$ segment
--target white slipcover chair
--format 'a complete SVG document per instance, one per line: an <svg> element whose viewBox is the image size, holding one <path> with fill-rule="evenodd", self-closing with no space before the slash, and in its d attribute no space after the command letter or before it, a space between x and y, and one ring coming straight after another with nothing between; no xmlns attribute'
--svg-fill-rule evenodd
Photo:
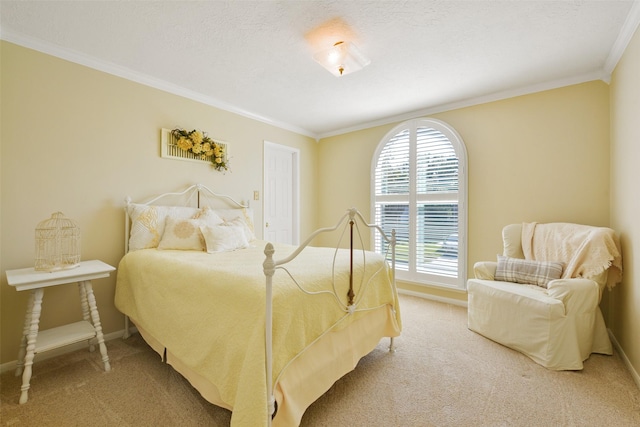
<svg viewBox="0 0 640 427"><path fill-rule="evenodd" d="M498 262L479 262L474 265L475 279L468 279L468 328L492 340L522 353L544 367L554 370L580 370L591 353L612 355L612 347L599 304L604 289L607 284L608 269L593 277L562 278L548 282L547 288L530 284L514 283L494 280ZM511 224L503 229L504 256L524 259L521 236L524 224Z"/></svg>

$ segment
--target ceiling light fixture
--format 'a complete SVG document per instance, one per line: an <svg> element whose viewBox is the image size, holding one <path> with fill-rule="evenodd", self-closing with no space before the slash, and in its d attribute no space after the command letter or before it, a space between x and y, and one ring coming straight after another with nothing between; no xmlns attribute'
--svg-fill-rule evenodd
<svg viewBox="0 0 640 427"><path fill-rule="evenodd" d="M339 41L330 48L317 53L312 57L325 68L334 75L338 77L360 70L369 64L371 60L363 55L354 44L349 42Z"/></svg>

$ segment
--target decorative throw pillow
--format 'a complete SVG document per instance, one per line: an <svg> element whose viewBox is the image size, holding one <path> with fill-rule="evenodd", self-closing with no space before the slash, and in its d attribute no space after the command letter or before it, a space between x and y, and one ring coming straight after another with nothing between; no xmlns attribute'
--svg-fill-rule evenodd
<svg viewBox="0 0 640 427"><path fill-rule="evenodd" d="M190 207L162 206L149 205L130 203L127 207L127 211L131 221L131 226L129 240L129 251L157 247L160 241L165 228L165 218L168 216L185 219L191 218L200 211L199 209Z"/></svg>
<svg viewBox="0 0 640 427"><path fill-rule="evenodd" d="M253 229L249 225L245 219L240 217L238 217L228 221L224 220L226 221L222 224L228 227L240 227L242 230L248 243L253 241L257 238L253 233Z"/></svg>
<svg viewBox="0 0 640 427"><path fill-rule="evenodd" d="M253 212L251 208L243 208L239 209L216 209L215 211L223 220L228 225L241 225L245 230L249 242L250 242L256 239L254 230L253 217Z"/></svg>
<svg viewBox="0 0 640 427"><path fill-rule="evenodd" d="M157 249L193 250L204 251L204 240L200 230L201 220L197 219L183 219L167 217L165 221L166 225L160 242Z"/></svg>
<svg viewBox="0 0 640 427"><path fill-rule="evenodd" d="M531 284L546 288L549 281L561 278L564 264L560 262L553 262L526 260L497 255L498 263L495 275L495 280L526 284Z"/></svg>
<svg viewBox="0 0 640 427"><path fill-rule="evenodd" d="M201 220L203 224L213 226L222 224L224 221L214 210L207 206L199 211L194 217L195 218Z"/></svg>
<svg viewBox="0 0 640 427"><path fill-rule="evenodd" d="M206 252L211 253L229 251L245 248L249 246L249 243L246 238L245 231L239 226L231 226L227 225L211 226L206 225L200 227L206 243Z"/></svg>

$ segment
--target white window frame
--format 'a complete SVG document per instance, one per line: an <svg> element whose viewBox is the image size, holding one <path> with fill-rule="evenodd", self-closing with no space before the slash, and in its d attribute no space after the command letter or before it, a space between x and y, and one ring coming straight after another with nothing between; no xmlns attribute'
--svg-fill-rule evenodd
<svg viewBox="0 0 640 427"><path fill-rule="evenodd" d="M376 203L382 201L407 200L404 196L391 195L382 197L376 195L376 167L380 156L387 143L399 133L408 129L410 134L410 170L415 172L416 164L416 139L417 129L425 127L434 129L445 135L450 142L458 158L458 254L457 277L449 277L442 275L417 272L415 264L416 238L409 238L409 262L408 271L396 268L396 279L403 281L423 285L427 285L460 290L466 290L467 272L467 228L468 198L467 157L466 148L460 135L448 124L440 120L429 118L420 118L406 121L396 126L385 135L374 152L371 165L371 216L372 222L376 220ZM409 217L409 236L416 236L416 223L418 199L414 182L410 186L408 198L410 216ZM375 238L371 236L372 248L375 251ZM415 177L415 173L410 174Z"/></svg>

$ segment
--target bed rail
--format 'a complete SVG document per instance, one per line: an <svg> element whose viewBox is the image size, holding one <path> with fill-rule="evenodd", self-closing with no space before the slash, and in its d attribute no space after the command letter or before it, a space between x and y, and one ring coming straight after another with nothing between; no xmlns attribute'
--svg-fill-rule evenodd
<svg viewBox="0 0 640 427"><path fill-rule="evenodd" d="M265 343L266 384L268 399L268 425L270 426L277 409L274 390L273 375L273 312L272 308L273 286L273 277L277 269L286 270L286 264L292 261L320 234L339 230L342 226L342 233L337 245L333 263L335 268L336 259L343 237L348 229L349 235L349 287L347 293L347 304L344 304L337 293L334 280L333 291L324 291L308 292L303 289L287 271L289 275L303 292L310 294L328 293L333 295L336 301L345 312L345 317L357 312L360 299L355 295L353 282L354 276L353 262L354 258L354 230L359 238L360 247L358 250L362 250L364 263L366 267L366 253L358 224L362 224L373 232L379 232L382 239L388 243L384 256L387 261L391 251L391 286L395 289L395 257L396 233L394 228L391 232L391 236L387 235L379 225L368 223L356 208L350 208L334 226L319 229L312 234L293 252L288 256L278 260L274 260L275 247L270 243L266 244L264 251L266 257L263 263L263 268L266 280ZM389 351L395 351L394 338L390 337ZM360 286L360 298L366 291L366 286Z"/></svg>

